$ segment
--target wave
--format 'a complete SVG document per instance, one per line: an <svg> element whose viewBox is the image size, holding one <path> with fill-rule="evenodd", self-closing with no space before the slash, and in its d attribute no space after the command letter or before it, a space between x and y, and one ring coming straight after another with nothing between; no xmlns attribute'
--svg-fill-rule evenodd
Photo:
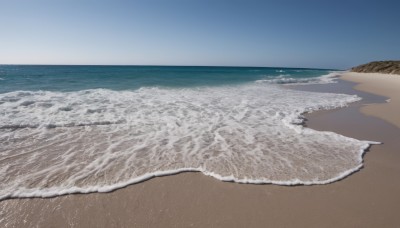
<svg viewBox="0 0 400 228"><path fill-rule="evenodd" d="M296 185L325 184L341 179L362 167L362 154L369 145L376 142L361 141L329 132L319 132L302 126L304 112L342 107L361 98L356 96L287 90L276 85L265 83L252 83L238 86L209 87L178 89L144 88L134 91L116 91L101 89L87 90L75 92L21 91L0 94L0 145L0 199L23 197L47 197L71 193L106 192L158 176L190 171L200 172L224 181L259 184L268 183L283 185ZM18 128L14 126L36 126L33 128Z"/></svg>
<svg viewBox="0 0 400 228"><path fill-rule="evenodd" d="M304 185L323 185L338 181L360 170L363 166L362 161L362 157L365 151L372 145L382 143L370 141L365 141L364 146L362 146L359 152L360 164L354 168L343 171L336 176L326 180L321 181L317 180L313 181L303 181L299 179L295 179L283 181L266 179L267 178L255 179L245 178L239 179L233 175L223 176L217 173L209 171L202 167L196 167L181 168L170 170L157 171L133 178L127 181L105 186L100 185L96 186L81 188L83 187L58 188L32 189L26 190L28 189L18 190L1 196L0 200L11 198L54 197L69 194L74 194L79 193L83 194L90 193L105 193L114 191L118 189L126 187L130 185L140 183L156 177L168 176L186 172L200 172L207 176L209 176L225 182L232 182L246 184L272 184L285 186Z"/></svg>
<svg viewBox="0 0 400 228"><path fill-rule="evenodd" d="M321 84L336 83L336 80L340 74L340 72L336 71L328 74L317 77L301 78L294 78L289 74L283 74L276 76L267 76L266 79L257 80L256 82L259 83L281 84L300 84L298 85L305 84Z"/></svg>

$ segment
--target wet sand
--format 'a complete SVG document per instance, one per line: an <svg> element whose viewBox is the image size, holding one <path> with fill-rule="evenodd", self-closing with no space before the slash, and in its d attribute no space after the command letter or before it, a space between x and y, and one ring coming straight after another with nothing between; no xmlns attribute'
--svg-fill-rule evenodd
<svg viewBox="0 0 400 228"><path fill-rule="evenodd" d="M331 92L356 93L364 98L363 102L358 102L346 108L318 112L307 115L307 126L319 130L328 130L358 139L380 141L384 144L371 147L364 157L364 168L343 180L327 185L300 186L253 185L222 182L199 173L189 173L157 178L108 193L78 194L52 198L16 199L0 201L0 227L400 227L400 199L399 195L400 189L400 129L389 122L373 116L367 116L360 113L358 109L375 106L364 104L384 102L387 98L352 90L353 83L341 81L337 84L298 87L297 89Z"/></svg>
<svg viewBox="0 0 400 228"><path fill-rule="evenodd" d="M364 114L378 117L383 119L390 123L395 125L400 128L400 75L393 75L373 73L362 73L348 72L343 75L342 79L359 83L354 89L370 92L378 95L385 96L390 98L390 102L376 105L363 107L361 110Z"/></svg>

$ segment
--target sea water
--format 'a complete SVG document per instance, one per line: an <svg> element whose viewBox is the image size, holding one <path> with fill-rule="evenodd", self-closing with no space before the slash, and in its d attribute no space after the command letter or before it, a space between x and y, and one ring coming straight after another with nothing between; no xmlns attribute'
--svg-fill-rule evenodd
<svg viewBox="0 0 400 228"><path fill-rule="evenodd" d="M295 185L326 184L340 179L361 168L363 151L373 142L361 141L330 132L322 132L303 127L303 113L323 109L331 109L344 106L361 99L354 95L297 91L285 88L284 84L301 84L334 83L338 72L315 69L233 67L111 66L40 66L0 65L0 199L23 197L47 197L71 193L106 192L154 177L188 171L198 171L221 180L245 183L269 183L283 185Z"/></svg>

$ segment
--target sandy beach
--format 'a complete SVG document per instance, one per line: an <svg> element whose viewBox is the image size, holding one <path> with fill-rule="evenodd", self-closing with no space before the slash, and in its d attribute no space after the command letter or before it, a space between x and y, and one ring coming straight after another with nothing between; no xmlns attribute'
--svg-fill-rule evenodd
<svg viewBox="0 0 400 228"><path fill-rule="evenodd" d="M51 198L9 199L0 202L0 227L400 227L400 198L398 194L400 190L400 143L399 139L400 133L400 96L399 92L400 76L358 73L346 73L341 77L344 81L334 84L313 86L313 90L344 92L361 96L363 100L345 108L308 114L306 126L320 131L331 131L361 140L379 141L384 144L372 146L364 157L364 168L357 172L337 182L325 185L296 186L258 185L223 182L199 173L188 173L156 178L108 193L77 194ZM351 89L355 84L357 91Z"/></svg>
<svg viewBox="0 0 400 228"><path fill-rule="evenodd" d="M400 128L400 89L400 79L399 75L393 75L373 73L364 73L348 72L342 76L342 79L359 83L355 88L355 89L372 93L390 98L390 102L385 103L381 104L376 104L368 106L361 108L361 110L364 114L374 116L381 118L394 125Z"/></svg>

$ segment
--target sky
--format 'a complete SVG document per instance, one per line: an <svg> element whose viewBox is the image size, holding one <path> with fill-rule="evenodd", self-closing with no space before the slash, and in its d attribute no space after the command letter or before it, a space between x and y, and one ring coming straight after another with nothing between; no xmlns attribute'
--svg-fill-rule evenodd
<svg viewBox="0 0 400 228"><path fill-rule="evenodd" d="M400 0L282 0L278 1L234 0L145 0L141 1L101 0L0 0L0 64L62 64L147 65L177 65L303 67L317 68L344 69L374 60L400 60Z"/></svg>

